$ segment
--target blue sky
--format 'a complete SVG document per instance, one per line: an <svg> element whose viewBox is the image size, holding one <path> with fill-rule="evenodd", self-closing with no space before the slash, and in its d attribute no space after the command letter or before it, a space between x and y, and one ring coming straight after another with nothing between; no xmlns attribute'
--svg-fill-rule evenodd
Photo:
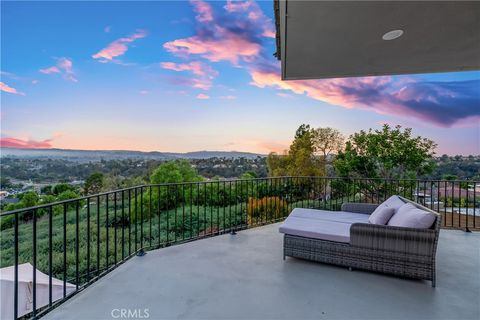
<svg viewBox="0 0 480 320"><path fill-rule="evenodd" d="M480 72L447 73L384 77L280 82L279 64L272 56L274 50L272 2L192 2L182 1L158 2L3 2L2 6L1 91L1 134L3 146L176 151L213 150L236 150L266 153L286 149L300 123L336 127L347 135L361 129L378 128L382 123L397 124L413 128L415 133L435 140L438 144L437 154L480 154Z"/></svg>

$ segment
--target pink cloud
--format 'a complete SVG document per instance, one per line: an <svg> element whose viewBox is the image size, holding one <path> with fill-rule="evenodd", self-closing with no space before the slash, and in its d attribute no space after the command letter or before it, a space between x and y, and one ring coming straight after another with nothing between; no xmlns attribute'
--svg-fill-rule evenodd
<svg viewBox="0 0 480 320"><path fill-rule="evenodd" d="M190 1L198 15L196 17L197 21L202 22L208 22L213 21L213 11L210 5L202 1Z"/></svg>
<svg viewBox="0 0 480 320"><path fill-rule="evenodd" d="M470 126L477 125L480 115L480 98L478 91L480 80L449 82L419 82L411 80L402 84L402 88L398 89L399 83L390 77L343 78L339 79L281 81L278 65L259 64L251 66L249 70L252 78L251 84L260 88L271 87L310 97L310 98L345 108L356 108L381 114L399 116L404 118L421 120L439 127L464 126Z"/></svg>
<svg viewBox="0 0 480 320"><path fill-rule="evenodd" d="M225 7L225 12L219 17L213 15L213 10L209 4L201 1L194 1L193 4L197 13L197 34L186 38L171 41L164 44L164 48L168 51L178 56L187 57L190 55L197 55L213 62L228 61L237 66L242 61L248 62L253 60L260 55L262 48L262 39L266 36L270 37L274 34L272 22L263 13L255 2L228 2ZM201 16L199 12L203 12Z"/></svg>
<svg viewBox="0 0 480 320"><path fill-rule="evenodd" d="M227 12L232 13L239 13L244 15L246 14L248 18L258 24L258 26L262 31L262 35L269 38L275 38L276 34L271 19L264 15L264 14L256 2L250 0L246 1L236 1L228 0L226 5L224 7Z"/></svg>
<svg viewBox="0 0 480 320"><path fill-rule="evenodd" d="M234 1L228 0L226 5L224 6L225 10L229 12L233 12L246 11L254 3L251 1Z"/></svg>
<svg viewBox="0 0 480 320"><path fill-rule="evenodd" d="M25 93L21 92L14 88L9 86L6 84L2 82L0 82L0 89L1 91L17 95L25 96Z"/></svg>
<svg viewBox="0 0 480 320"><path fill-rule="evenodd" d="M292 95L286 93L280 92L276 94L279 96L285 98L292 98Z"/></svg>
<svg viewBox="0 0 480 320"><path fill-rule="evenodd" d="M170 52L179 55L191 55L189 54L199 55L213 62L218 62L224 60L236 65L238 64L240 58L245 59L258 55L262 47L257 43L253 43L246 39L217 25L216 30L217 39L204 39L199 36L193 36L188 38L175 40L164 44L164 48Z"/></svg>
<svg viewBox="0 0 480 320"><path fill-rule="evenodd" d="M48 139L40 141L30 140L26 140L18 138L10 137L3 137L1 138L0 139L0 146L2 147L15 148L52 148L51 139Z"/></svg>
<svg viewBox="0 0 480 320"><path fill-rule="evenodd" d="M69 81L75 82L79 82L78 81L73 70L73 62L71 59L64 57L63 57L55 59L57 60L56 65L47 68L41 69L39 71L40 73L47 74L62 74L64 78L65 79Z"/></svg>
<svg viewBox="0 0 480 320"><path fill-rule="evenodd" d="M138 92L140 93L138 94L145 95L146 95L150 93L148 90L142 90Z"/></svg>
<svg viewBox="0 0 480 320"><path fill-rule="evenodd" d="M195 97L198 99L204 100L206 99L210 99L210 96L209 96L205 94L201 93L202 94L199 94Z"/></svg>
<svg viewBox="0 0 480 320"><path fill-rule="evenodd" d="M3 77L16 81L24 83L33 84L37 84L39 81L35 79L33 79L29 77L20 76L16 74L9 72L4 71L0 71L0 75Z"/></svg>
<svg viewBox="0 0 480 320"><path fill-rule="evenodd" d="M160 66L165 69L180 72L186 71L187 72L191 72L192 74L197 76L197 78L193 78L185 79L183 84L189 85L195 88L206 90L210 89L212 85L213 81L218 74L219 73L207 64L198 61L194 61L189 63L184 63L164 62L160 63ZM182 80L178 81L182 83Z"/></svg>
<svg viewBox="0 0 480 320"><path fill-rule="evenodd" d="M105 48L101 50L92 56L92 58L97 59L101 62L107 62L111 61L115 58L124 55L128 49L128 45L138 39L146 37L147 35L146 31L142 30L137 30L135 33L127 37L124 37L116 40L111 43Z"/></svg>
<svg viewBox="0 0 480 320"><path fill-rule="evenodd" d="M45 74L60 73L60 69L55 66L52 66L44 69L40 69L39 72Z"/></svg>
<svg viewBox="0 0 480 320"><path fill-rule="evenodd" d="M233 100L237 99L237 97L232 95L228 95L226 96L221 96L218 98L228 100Z"/></svg>

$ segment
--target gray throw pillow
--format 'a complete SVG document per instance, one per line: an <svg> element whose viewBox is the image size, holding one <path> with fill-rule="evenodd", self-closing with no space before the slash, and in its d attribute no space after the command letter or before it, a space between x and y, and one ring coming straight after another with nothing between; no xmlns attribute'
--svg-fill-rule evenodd
<svg viewBox="0 0 480 320"><path fill-rule="evenodd" d="M368 219L371 224L386 225L387 223L394 214L396 209L388 207L384 205L379 205L375 210L369 217L369 219Z"/></svg>
<svg viewBox="0 0 480 320"><path fill-rule="evenodd" d="M397 211L388 222L388 225L393 226L405 227L416 228L430 228L433 224L436 218L436 214L431 212L420 209L410 203L407 203L400 207Z"/></svg>
<svg viewBox="0 0 480 320"><path fill-rule="evenodd" d="M394 208L396 213L399 208L405 204L406 203L397 196L398 195L393 195L384 201L382 204L390 208Z"/></svg>

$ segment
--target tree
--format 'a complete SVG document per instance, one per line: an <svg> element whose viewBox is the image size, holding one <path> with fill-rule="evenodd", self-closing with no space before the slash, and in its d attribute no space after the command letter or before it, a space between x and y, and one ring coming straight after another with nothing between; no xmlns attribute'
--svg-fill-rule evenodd
<svg viewBox="0 0 480 320"><path fill-rule="evenodd" d="M258 177L256 173L252 171L246 171L248 172L244 172L240 177L240 179L254 179Z"/></svg>
<svg viewBox="0 0 480 320"><path fill-rule="evenodd" d="M175 183L184 182L197 182L202 180L201 176L199 176L195 168L192 167L188 161L184 160L177 161L168 161L163 163L156 169L154 171L150 177L150 182L153 184Z"/></svg>
<svg viewBox="0 0 480 320"><path fill-rule="evenodd" d="M313 139L314 147L317 153L321 154L326 161L327 157L333 153L337 153L343 149L345 139L339 130L330 127L320 128L322 127L313 130Z"/></svg>
<svg viewBox="0 0 480 320"><path fill-rule="evenodd" d="M330 127L320 128L322 127L313 130L313 139L315 151L322 156L323 164L324 168L324 172L327 172L327 164L331 163L330 157L333 153L337 154L342 150L343 150L345 138L344 137L339 130Z"/></svg>
<svg viewBox="0 0 480 320"><path fill-rule="evenodd" d="M338 153L334 163L334 167L340 176L345 176L369 178L382 178L386 179L397 178L414 178L420 175L432 172L434 167L432 159L435 153L434 151L436 144L431 140L419 136L413 137L411 128L405 128L403 131L400 125L393 128L385 124L381 130L377 130L361 131L350 136L346 143L345 150Z"/></svg>
<svg viewBox="0 0 480 320"><path fill-rule="evenodd" d="M69 190L74 191L75 189L76 188L66 183L59 183L54 186L52 190L52 193L57 196L62 193Z"/></svg>
<svg viewBox="0 0 480 320"><path fill-rule="evenodd" d="M318 176L324 174L324 170L320 163L319 158L315 155L314 134L314 130L308 125L303 124L297 129L294 140L290 146L288 153L284 155L278 155L272 152L267 159L267 164L270 176L282 176L286 175L293 176Z"/></svg>
<svg viewBox="0 0 480 320"><path fill-rule="evenodd" d="M21 201L22 208L32 207L38 204L39 198L36 192L30 191L31 192L26 192L21 195Z"/></svg>
<svg viewBox="0 0 480 320"><path fill-rule="evenodd" d="M57 201L62 201L67 200L74 199L80 196L75 192L71 190L66 190L57 196Z"/></svg>
<svg viewBox="0 0 480 320"><path fill-rule="evenodd" d="M50 195L52 195L52 186L50 185L48 185L41 188L41 194Z"/></svg>
<svg viewBox="0 0 480 320"><path fill-rule="evenodd" d="M92 174L86 179L84 187L84 193L88 195L95 194L99 193L102 189L104 184L104 176L101 172L97 172Z"/></svg>

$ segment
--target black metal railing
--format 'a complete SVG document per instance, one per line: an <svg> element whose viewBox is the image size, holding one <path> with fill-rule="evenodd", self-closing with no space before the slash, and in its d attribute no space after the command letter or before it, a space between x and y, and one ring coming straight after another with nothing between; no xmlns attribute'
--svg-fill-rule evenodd
<svg viewBox="0 0 480 320"><path fill-rule="evenodd" d="M224 180L139 186L2 213L0 217L1 235L0 239L1 267L14 266L14 318L18 318L19 265L30 262L33 267L32 282L33 304L28 317L36 318L47 312L133 256L142 255L145 251L194 240L281 221L296 207L339 210L343 202L361 202L380 203L391 195L398 194L422 204L442 214L443 227L470 230L480 228L479 209L480 196L479 182L400 180L311 177L276 177L242 180ZM48 303L37 304L37 269L48 275ZM63 281L63 292L57 297L52 290L54 277Z"/></svg>

